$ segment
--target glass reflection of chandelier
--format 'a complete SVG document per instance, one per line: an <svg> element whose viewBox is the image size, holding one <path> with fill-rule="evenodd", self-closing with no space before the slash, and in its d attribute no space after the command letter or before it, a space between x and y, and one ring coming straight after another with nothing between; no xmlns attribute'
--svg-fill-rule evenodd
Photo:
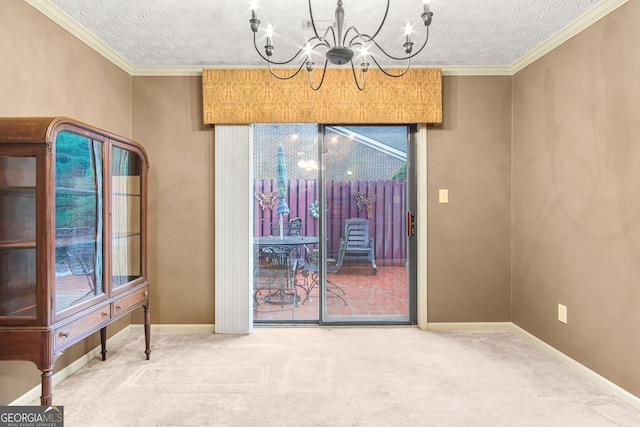
<svg viewBox="0 0 640 427"><path fill-rule="evenodd" d="M429 36L429 27L431 23L433 14L429 9L429 0L423 0L423 11L421 18L425 31L425 38L423 43L417 51L413 52L412 27L408 22L405 28L404 56L395 56L390 54L375 40L385 23L389 10L390 0L387 0L386 10L382 21L373 35L361 33L353 26L344 29L345 13L342 0L338 0L335 12L335 21L334 25L329 26L322 36L318 32L312 11L311 0L308 0L310 20L314 35L288 60L278 61L272 59L274 47L272 43L273 31L271 24L268 24L266 32L266 43L263 54L257 46L257 34L260 27L260 21L257 17L257 0L252 0L251 5L252 17L250 21L253 36L254 46L259 55L267 62L271 74L278 79L286 80L294 77L305 67L308 72L310 88L317 91L323 84L328 63L339 65L350 63L355 83L359 90L364 90L366 83L366 75L371 61L386 75L390 77L401 77L410 69L410 59L419 54L426 46ZM385 70L374 56L374 52L380 53L392 61L406 62L404 69L395 74ZM314 65L311 56L313 52L322 53L325 59L319 84L314 86L312 76ZM301 61L296 71L288 76L281 76L274 72L272 65L278 66L290 64L297 60ZM360 64L361 76L359 81L354 63L357 51L362 62Z"/></svg>

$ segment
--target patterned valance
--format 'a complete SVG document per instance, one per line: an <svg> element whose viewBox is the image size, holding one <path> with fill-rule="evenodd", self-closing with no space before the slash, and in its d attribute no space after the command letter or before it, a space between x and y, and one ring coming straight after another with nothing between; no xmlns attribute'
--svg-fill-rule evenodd
<svg viewBox="0 0 640 427"><path fill-rule="evenodd" d="M328 69L323 86L319 91L314 91L309 87L307 74L302 72L294 78L284 81L273 78L267 69L203 69L203 115L205 124L295 123L385 124L442 123L442 77L440 69L412 69L402 78L389 78L376 69L369 70L365 91L359 91L355 86L351 69Z"/></svg>

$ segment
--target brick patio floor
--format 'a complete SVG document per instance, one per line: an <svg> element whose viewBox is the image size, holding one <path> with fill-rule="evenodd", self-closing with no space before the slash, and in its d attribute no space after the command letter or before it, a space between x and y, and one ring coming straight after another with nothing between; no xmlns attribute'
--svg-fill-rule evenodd
<svg viewBox="0 0 640 427"><path fill-rule="evenodd" d="M327 315L336 316L408 316L409 312L406 267L379 267L376 275L347 274L342 273L336 274L328 274L327 279L344 290L344 296L339 292L344 301L328 292L327 307ZM311 292L307 301L303 301L305 294L303 290L296 288L298 296L298 303L265 302L262 298L264 293L258 295L257 302L254 306L254 322L258 323L262 322L283 321L289 322L304 321L315 321L319 320L318 290L316 286Z"/></svg>

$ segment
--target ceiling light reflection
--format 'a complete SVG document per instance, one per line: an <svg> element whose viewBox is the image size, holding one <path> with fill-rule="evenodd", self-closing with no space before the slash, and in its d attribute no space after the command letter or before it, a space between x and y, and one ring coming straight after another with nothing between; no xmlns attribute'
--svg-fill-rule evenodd
<svg viewBox="0 0 640 427"><path fill-rule="evenodd" d="M311 159L302 159L297 163L298 167L299 167L307 171L317 170L318 169L318 165L316 161Z"/></svg>

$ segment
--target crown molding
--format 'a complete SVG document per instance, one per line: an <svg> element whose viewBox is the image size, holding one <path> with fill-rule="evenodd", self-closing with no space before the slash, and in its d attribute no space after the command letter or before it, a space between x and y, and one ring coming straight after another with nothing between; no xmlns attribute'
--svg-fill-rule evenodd
<svg viewBox="0 0 640 427"><path fill-rule="evenodd" d="M604 17L627 2L629 0L603 0L593 8L570 23L553 36L548 39L523 56L509 67L512 75L520 71L557 47Z"/></svg>
<svg viewBox="0 0 640 427"><path fill-rule="evenodd" d="M512 74L510 66L504 66L496 65L492 66L489 65L485 66L442 66L442 76L511 76Z"/></svg>
<svg viewBox="0 0 640 427"><path fill-rule="evenodd" d="M159 67L145 66L143 67L135 67L130 74L133 76L201 76L202 74L203 66L191 66ZM232 66L227 68L233 68Z"/></svg>
<svg viewBox="0 0 640 427"><path fill-rule="evenodd" d="M90 32L57 6L47 0L24 0L29 4L93 49L98 53L130 75L133 75L135 67L119 54Z"/></svg>
<svg viewBox="0 0 640 427"><path fill-rule="evenodd" d="M441 66L443 76L511 76L523 69L543 56L630 0L603 0L590 10L566 26L557 33L527 53L511 65L463 66ZM86 29L62 10L47 0L25 0L25 1L75 36L108 60L132 76L201 76L203 66L166 67L136 67ZM225 67L206 67L209 68L250 68L248 67L227 66ZM416 67L417 68L432 68L436 66Z"/></svg>
<svg viewBox="0 0 640 427"><path fill-rule="evenodd" d="M262 69L265 67L221 66L192 66L188 67L135 67L130 74L134 76L201 76L203 68L212 69ZM420 66L412 67L412 69L431 68L441 68L442 75L455 76L481 76L512 75L511 66L497 66L447 66L443 67L433 66Z"/></svg>

